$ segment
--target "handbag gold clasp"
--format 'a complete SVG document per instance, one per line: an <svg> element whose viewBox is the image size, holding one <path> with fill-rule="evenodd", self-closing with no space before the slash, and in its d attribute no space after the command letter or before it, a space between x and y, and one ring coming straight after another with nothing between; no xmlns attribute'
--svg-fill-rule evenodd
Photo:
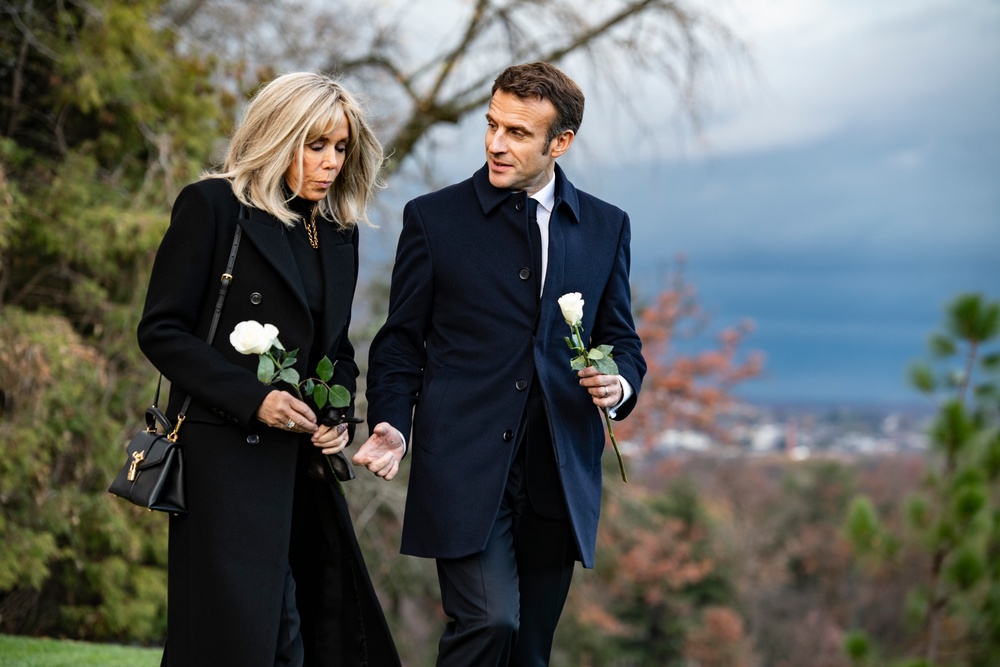
<svg viewBox="0 0 1000 667"><path fill-rule="evenodd" d="M132 456L133 458L132 462L131 462L127 476L128 481L135 481L137 474L137 467L140 462L144 460L145 456L144 450L139 452L134 452Z"/></svg>
<svg viewBox="0 0 1000 667"><path fill-rule="evenodd" d="M178 420L172 432L168 436L167 438L169 442L173 443L177 442L178 438L178 432L183 422L187 416L182 414L178 416Z"/></svg>

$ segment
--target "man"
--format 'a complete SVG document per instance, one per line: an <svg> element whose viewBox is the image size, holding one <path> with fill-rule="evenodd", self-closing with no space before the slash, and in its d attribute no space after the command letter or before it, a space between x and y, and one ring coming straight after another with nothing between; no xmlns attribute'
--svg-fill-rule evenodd
<svg viewBox="0 0 1000 667"><path fill-rule="evenodd" d="M402 537L402 553L436 559L443 607L450 620L439 642L440 666L546 665L576 560L592 568L601 496L601 459L605 438L600 408L609 408L619 420L631 412L646 368L631 314L629 279L630 225L625 212L574 188L555 161L571 147L583 116L584 96L576 84L552 65L536 63L508 68L496 79L486 119L487 164L467 180L407 203L393 271L387 320L371 344L367 396L371 436L353 459L388 480L395 476L412 426L412 463ZM574 375L564 337L570 334L556 300L567 292L581 292L584 302L583 331L591 346L610 344L621 375L602 375L590 367Z"/></svg>

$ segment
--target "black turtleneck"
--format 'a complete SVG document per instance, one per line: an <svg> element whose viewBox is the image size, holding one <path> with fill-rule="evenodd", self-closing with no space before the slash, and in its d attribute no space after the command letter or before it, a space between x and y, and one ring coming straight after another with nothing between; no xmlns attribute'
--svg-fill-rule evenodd
<svg viewBox="0 0 1000 667"><path fill-rule="evenodd" d="M320 252L310 245L303 221L309 219L315 202L296 197L289 202L289 208L302 218L290 230L286 237L296 261L297 268L304 286L306 299L317 328L313 349L309 351L308 367L311 376L314 372L316 365L326 351L319 349L319 325L322 320L324 289L322 266ZM323 218L317 217L319 244L323 242L322 236Z"/></svg>

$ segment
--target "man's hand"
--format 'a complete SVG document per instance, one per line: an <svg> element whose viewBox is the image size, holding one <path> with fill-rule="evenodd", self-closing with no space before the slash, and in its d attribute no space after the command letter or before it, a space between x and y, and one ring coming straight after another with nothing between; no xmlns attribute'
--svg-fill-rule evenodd
<svg viewBox="0 0 1000 667"><path fill-rule="evenodd" d="M603 375L598 373L597 369L591 366L579 371L580 385L587 389L591 396L594 404L602 408L613 408L621 402L624 392L619 377L615 375Z"/></svg>
<svg viewBox="0 0 1000 667"><path fill-rule="evenodd" d="M376 425L367 441L358 449L352 459L354 465L363 466L378 476L382 477L387 481L392 480L398 471L399 463L404 453L402 434L396 429L384 421Z"/></svg>

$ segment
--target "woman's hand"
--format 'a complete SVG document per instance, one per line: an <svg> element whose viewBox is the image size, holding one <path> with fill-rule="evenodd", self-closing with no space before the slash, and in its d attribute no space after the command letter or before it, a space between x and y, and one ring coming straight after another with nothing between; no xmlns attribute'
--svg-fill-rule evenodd
<svg viewBox="0 0 1000 667"><path fill-rule="evenodd" d="M302 433L316 433L318 428L316 421L316 416L307 404L285 391L275 390L269 393L262 402L256 413L257 419L271 427Z"/></svg>
<svg viewBox="0 0 1000 667"><path fill-rule="evenodd" d="M324 455L329 455L337 453L343 450L347 445L349 441L348 425L344 423L329 426L321 425L312 437L312 444L316 447L321 448Z"/></svg>

